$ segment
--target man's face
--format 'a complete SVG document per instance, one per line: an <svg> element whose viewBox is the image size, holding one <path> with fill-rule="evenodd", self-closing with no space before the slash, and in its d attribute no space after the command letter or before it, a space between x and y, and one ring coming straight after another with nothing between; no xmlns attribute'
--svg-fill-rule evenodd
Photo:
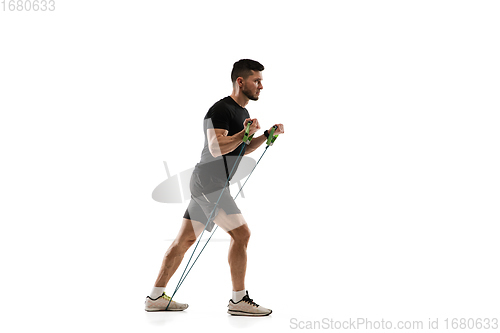
<svg viewBox="0 0 500 333"><path fill-rule="evenodd" d="M252 71L252 75L242 81L242 85L241 90L243 94L251 100L257 101L259 97L260 93L260 92L263 88L262 83L263 78L262 77L262 72L258 71Z"/></svg>

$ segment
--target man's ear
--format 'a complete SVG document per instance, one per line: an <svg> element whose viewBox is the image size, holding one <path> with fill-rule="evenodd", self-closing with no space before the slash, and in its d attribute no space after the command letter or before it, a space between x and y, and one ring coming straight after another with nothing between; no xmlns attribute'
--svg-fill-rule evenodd
<svg viewBox="0 0 500 333"><path fill-rule="evenodd" d="M236 82L240 88L242 87L244 79L242 77L238 77L236 81Z"/></svg>

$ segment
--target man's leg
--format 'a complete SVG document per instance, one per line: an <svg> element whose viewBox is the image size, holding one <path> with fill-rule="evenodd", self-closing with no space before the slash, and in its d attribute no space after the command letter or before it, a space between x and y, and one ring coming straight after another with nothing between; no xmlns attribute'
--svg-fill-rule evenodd
<svg viewBox="0 0 500 333"><path fill-rule="evenodd" d="M161 268L154 286L165 288L168 282L179 266L183 259L184 255L191 246L196 240L199 235L203 230L205 226L201 223L184 218L182 224L181 228L177 236L165 254Z"/></svg>
<svg viewBox="0 0 500 333"><path fill-rule="evenodd" d="M203 231L204 227L202 223L197 222L184 218L182 224L181 228L176 238L167 251L164 257L161 268L156 281L155 286L148 297L146 297L145 306L145 311L181 311L188 308L188 304L179 303L173 300L164 294L164 290L168 282L179 266L186 252L195 241L199 234Z"/></svg>
<svg viewBox="0 0 500 333"><path fill-rule="evenodd" d="M247 247L250 236L250 231L242 215L240 214L233 214L227 215L222 208L214 221L231 236L231 241L229 249L228 259L231 273L233 290L233 298L229 301L228 308L228 313L232 315L247 316L266 316L272 313L272 310L256 304L249 296L245 286L245 280L247 260Z"/></svg>
<svg viewBox="0 0 500 333"><path fill-rule="evenodd" d="M235 214L227 215L223 209L220 210L214 222L218 225L231 236L230 246L229 248L228 259L232 279L233 291L240 291L245 290L245 280L247 261L247 247L250 236L250 231L246 222L241 214Z"/></svg>
<svg viewBox="0 0 500 333"><path fill-rule="evenodd" d="M233 291L240 291L245 290L245 280L247 261L247 247L250 236L250 231L247 224L243 224L243 225L228 232L230 234L231 238L229 249L228 260L230 267L231 275L232 279Z"/></svg>

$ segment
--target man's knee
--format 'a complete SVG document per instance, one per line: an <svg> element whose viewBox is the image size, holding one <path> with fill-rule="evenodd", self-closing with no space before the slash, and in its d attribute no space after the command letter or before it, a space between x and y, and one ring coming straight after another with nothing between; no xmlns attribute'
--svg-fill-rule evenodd
<svg viewBox="0 0 500 333"><path fill-rule="evenodd" d="M193 234L192 236L185 236L175 239L171 246L172 251L176 252L177 253L184 253L196 242L196 238Z"/></svg>
<svg viewBox="0 0 500 333"><path fill-rule="evenodd" d="M180 245L186 248L186 250L193 245L196 241L196 237L193 235L191 236L186 237L181 240Z"/></svg>
<svg viewBox="0 0 500 333"><path fill-rule="evenodd" d="M248 243L251 235L250 229L248 228L247 223L243 225L230 231L229 232L230 235L235 242L240 242L246 244Z"/></svg>

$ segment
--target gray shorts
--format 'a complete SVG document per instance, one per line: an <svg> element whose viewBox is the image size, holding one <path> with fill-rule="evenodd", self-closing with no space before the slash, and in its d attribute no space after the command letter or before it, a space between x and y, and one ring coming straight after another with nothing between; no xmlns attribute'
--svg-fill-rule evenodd
<svg viewBox="0 0 500 333"><path fill-rule="evenodd" d="M229 184L225 187L226 181L209 175L195 172L193 172L190 182L191 199L184 215L184 218L200 222L206 226L206 230L211 232L214 226L214 220L221 208L227 215L236 214L241 214L241 213L230 193ZM216 207L217 200L218 202Z"/></svg>

